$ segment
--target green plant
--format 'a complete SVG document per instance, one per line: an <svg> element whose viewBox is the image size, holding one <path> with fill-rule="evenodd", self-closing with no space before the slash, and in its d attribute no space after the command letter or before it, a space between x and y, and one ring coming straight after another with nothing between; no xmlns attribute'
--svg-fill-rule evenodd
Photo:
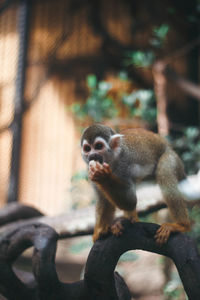
<svg viewBox="0 0 200 300"><path fill-rule="evenodd" d="M193 224L192 229L189 234L190 236L196 240L198 247L199 252L200 250L200 208L196 205L189 211L190 215L190 219L191 219Z"/></svg>
<svg viewBox="0 0 200 300"><path fill-rule="evenodd" d="M169 138L173 146L173 147L180 156L184 163L185 169L187 174L193 174L197 172L200 168L200 129L196 127L189 127L184 130L182 134L178 136L174 136L170 135Z"/></svg>
<svg viewBox="0 0 200 300"><path fill-rule="evenodd" d="M167 298L169 300L173 300L178 299L176 300L180 299L180 297L185 294L184 290L183 289L182 284L177 272L172 272L171 280L168 282L164 288L164 294ZM185 297L187 297L186 294Z"/></svg>
<svg viewBox="0 0 200 300"><path fill-rule="evenodd" d="M163 24L160 26L155 26L153 29L153 36L150 40L150 44L155 47L160 48L163 46L165 41L166 41L167 35L169 31L170 28L168 24Z"/></svg>
<svg viewBox="0 0 200 300"><path fill-rule="evenodd" d="M130 93L126 93L119 90L117 96L112 94L112 86L110 83L103 81L98 82L95 75L89 75L87 78L87 85L89 89L89 96L84 104L78 103L74 103L72 106L72 111L79 120L84 120L89 117L93 121L97 122L101 122L106 119L111 119L119 115L125 106L127 110L127 118L137 117L148 122L152 125L155 125L156 121L156 108L154 92L151 90L136 90ZM121 72L119 76L120 80L128 80L125 72Z"/></svg>
<svg viewBox="0 0 200 300"><path fill-rule="evenodd" d="M155 59L155 55L153 51L143 51L137 50L139 51L130 51L126 52L125 56L124 63L125 66L134 65L137 67L145 68L149 67L153 63Z"/></svg>
<svg viewBox="0 0 200 300"><path fill-rule="evenodd" d="M156 121L156 116L157 112L155 103L155 99L154 92L151 90L138 90L126 95L124 95L122 99L123 103L128 107L129 115L131 117L135 116L139 117L143 120L144 120L150 123L151 125L155 125Z"/></svg>
<svg viewBox="0 0 200 300"><path fill-rule="evenodd" d="M108 92L111 88L111 84L105 81L102 81L98 82L96 76L94 75L88 75L87 79L86 80L89 91L89 95L85 103L74 103L71 108L72 108L72 112L81 120L84 120L85 118L89 118L96 122L102 122L103 119L108 119L116 117L118 113L118 111L112 97L110 97Z"/></svg>

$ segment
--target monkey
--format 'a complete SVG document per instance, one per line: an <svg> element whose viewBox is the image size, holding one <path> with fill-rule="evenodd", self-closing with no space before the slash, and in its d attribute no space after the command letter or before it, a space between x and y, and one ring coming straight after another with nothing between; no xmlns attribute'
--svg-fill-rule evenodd
<svg viewBox="0 0 200 300"><path fill-rule="evenodd" d="M174 223L165 223L160 226L155 235L156 242L161 245L167 242L169 237L172 232L185 232L190 230L190 222L184 198L178 188L178 183L182 180L186 178L182 161L169 144L166 139L157 134L145 129L126 129L118 133L111 128L100 123L96 123L86 128L82 134L81 141L82 156L88 167L88 177L93 184L96 190L98 198L96 208L96 220L93 237L94 242L102 236L111 231L114 235L118 236L123 233L123 226L121 221L113 223L115 210L117 208L121 209L125 218L129 219L133 223L139 221L137 214L136 207L137 200L136 195L136 185L138 181L141 181L150 176L154 178L160 187Z"/></svg>

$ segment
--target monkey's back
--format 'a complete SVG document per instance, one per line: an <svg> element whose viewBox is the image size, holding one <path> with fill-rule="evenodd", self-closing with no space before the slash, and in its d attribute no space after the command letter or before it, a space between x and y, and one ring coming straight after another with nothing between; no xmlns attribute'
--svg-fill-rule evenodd
<svg viewBox="0 0 200 300"><path fill-rule="evenodd" d="M145 164L149 162L157 162L157 161L164 152L169 149L172 150L170 146L166 140L158 135L150 131L143 129L128 129L122 131L123 137L123 142L129 153L134 156L134 162L137 163L141 164Z"/></svg>

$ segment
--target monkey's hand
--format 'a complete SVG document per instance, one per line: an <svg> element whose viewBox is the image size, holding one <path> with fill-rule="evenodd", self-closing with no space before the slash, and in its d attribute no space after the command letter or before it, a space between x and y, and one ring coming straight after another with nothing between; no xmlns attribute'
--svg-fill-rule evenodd
<svg viewBox="0 0 200 300"><path fill-rule="evenodd" d="M100 164L99 162L95 161L91 161L89 165L89 179L92 181L97 182L101 182L105 180L110 176L111 172L110 166L106 163Z"/></svg>
<svg viewBox="0 0 200 300"><path fill-rule="evenodd" d="M157 244L161 245L167 242L168 239L170 235L170 233L175 232L185 232L190 230L190 224L187 225L175 223L165 223L160 226L160 227L157 231L155 237Z"/></svg>

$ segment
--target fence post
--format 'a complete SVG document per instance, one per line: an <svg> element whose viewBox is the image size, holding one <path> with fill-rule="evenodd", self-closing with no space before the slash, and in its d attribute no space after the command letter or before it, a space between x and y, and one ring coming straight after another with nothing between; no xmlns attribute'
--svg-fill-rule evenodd
<svg viewBox="0 0 200 300"><path fill-rule="evenodd" d="M24 98L25 76L27 60L28 37L30 18L31 1L27 0L22 0L19 2L18 23L19 43L18 66L17 64L16 79L15 93L14 104L14 119L12 123L11 129L12 133L12 149L11 160L10 173L7 202L13 202L18 200L19 174L20 164L22 126L22 122L24 109Z"/></svg>

